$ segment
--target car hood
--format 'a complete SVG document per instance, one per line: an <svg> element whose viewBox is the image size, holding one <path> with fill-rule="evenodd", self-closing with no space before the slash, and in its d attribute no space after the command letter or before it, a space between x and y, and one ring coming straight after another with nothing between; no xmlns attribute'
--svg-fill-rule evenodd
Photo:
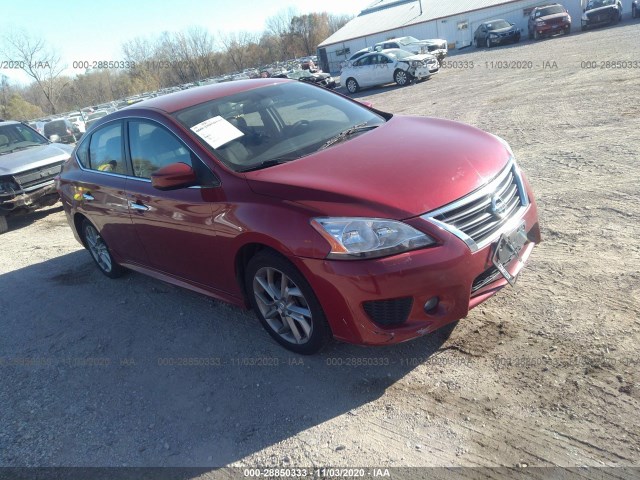
<svg viewBox="0 0 640 480"><path fill-rule="evenodd" d="M585 13L588 15L612 9L616 9L617 11L617 6L615 5L606 5L608 6L604 6L588 10L587 9Z"/></svg>
<svg viewBox="0 0 640 480"><path fill-rule="evenodd" d="M550 21L552 20L564 18L569 16L569 14L565 12L554 14L553 14L540 17L535 20L540 21Z"/></svg>
<svg viewBox="0 0 640 480"><path fill-rule="evenodd" d="M0 175L10 175L37 168L61 161L67 160L73 150L71 146L55 143L43 145L22 150L12 153L4 155L0 155Z"/></svg>
<svg viewBox="0 0 640 480"><path fill-rule="evenodd" d="M504 27L499 29L495 29L488 32L489 34L494 33L500 34L501 33L506 33L513 30L517 30L515 26L510 26L508 27Z"/></svg>
<svg viewBox="0 0 640 480"><path fill-rule="evenodd" d="M343 216L365 216L404 219L416 216L443 206L469 193L490 181L508 162L510 155L500 141L492 135L470 126L451 121L431 118L396 116L383 125L316 153L292 162L245 174L250 188L257 193L302 204L320 215Z"/></svg>

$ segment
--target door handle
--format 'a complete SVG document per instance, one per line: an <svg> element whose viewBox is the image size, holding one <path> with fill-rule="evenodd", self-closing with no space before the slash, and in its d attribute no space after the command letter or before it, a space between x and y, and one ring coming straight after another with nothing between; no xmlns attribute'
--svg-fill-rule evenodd
<svg viewBox="0 0 640 480"><path fill-rule="evenodd" d="M92 201L96 199L89 193L83 193L82 198L87 201Z"/></svg>
<svg viewBox="0 0 640 480"><path fill-rule="evenodd" d="M129 207L135 210L140 211L148 211L150 208L148 206L135 202L129 201Z"/></svg>

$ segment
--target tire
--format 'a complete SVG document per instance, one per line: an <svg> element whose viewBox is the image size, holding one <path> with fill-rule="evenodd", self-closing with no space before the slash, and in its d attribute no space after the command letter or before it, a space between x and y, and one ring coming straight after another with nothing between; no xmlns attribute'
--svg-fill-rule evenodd
<svg viewBox="0 0 640 480"><path fill-rule="evenodd" d="M530 31L529 30L528 35L529 40L534 39L534 34Z"/></svg>
<svg viewBox="0 0 640 480"><path fill-rule="evenodd" d="M7 217L3 215L0 215L0 234L2 234L7 232L9 228L8 227Z"/></svg>
<svg viewBox="0 0 640 480"><path fill-rule="evenodd" d="M82 224L82 238L88 251L101 272L109 278L117 278L123 275L126 270L115 262L106 243L97 230L88 220L84 220Z"/></svg>
<svg viewBox="0 0 640 480"><path fill-rule="evenodd" d="M485 42L486 48L491 48L491 43L488 37L487 37Z"/></svg>
<svg viewBox="0 0 640 480"><path fill-rule="evenodd" d="M257 253L249 262L246 269L245 286L252 307L263 326L275 341L287 349L296 353L310 355L318 352L328 343L332 336L331 331L317 297L304 277L288 260L270 251Z"/></svg>
<svg viewBox="0 0 640 480"><path fill-rule="evenodd" d="M587 30L587 26L586 25L582 25L581 27L581 31L583 31L583 32Z"/></svg>
<svg viewBox="0 0 640 480"><path fill-rule="evenodd" d="M348 78L346 82L346 87L349 93L355 93L359 90L359 86L357 81L353 78Z"/></svg>
<svg viewBox="0 0 640 480"><path fill-rule="evenodd" d="M570 26L569 26L564 29L564 34L565 36L570 34L571 28Z"/></svg>
<svg viewBox="0 0 640 480"><path fill-rule="evenodd" d="M536 30L534 30L534 40L539 41L541 37L538 31Z"/></svg>
<svg viewBox="0 0 640 480"><path fill-rule="evenodd" d="M399 69L397 70L396 70L393 77L395 82L398 86L404 86L408 85L411 81L411 75L407 72L403 70Z"/></svg>
<svg viewBox="0 0 640 480"><path fill-rule="evenodd" d="M476 48L480 48L480 46L477 38L474 38L473 43L474 47Z"/></svg>
<svg viewBox="0 0 640 480"><path fill-rule="evenodd" d="M633 8L632 6L632 18L634 18L634 19L638 17L637 7L636 9L635 5Z"/></svg>
<svg viewBox="0 0 640 480"><path fill-rule="evenodd" d="M514 44L519 43L521 39L520 34L518 34L515 38L514 42L513 42Z"/></svg>

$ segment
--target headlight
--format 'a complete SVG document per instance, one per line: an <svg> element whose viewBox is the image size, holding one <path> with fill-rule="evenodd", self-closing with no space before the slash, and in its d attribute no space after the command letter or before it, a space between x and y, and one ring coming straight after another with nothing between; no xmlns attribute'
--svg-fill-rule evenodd
<svg viewBox="0 0 640 480"><path fill-rule="evenodd" d="M538 21L537 24L537 26L545 26L546 24L546 22L544 21Z"/></svg>
<svg viewBox="0 0 640 480"><path fill-rule="evenodd" d="M326 239L331 246L331 250L327 258L340 259L375 258L425 247L435 244L435 240L428 235L423 233L404 223L398 221L374 218L342 217L338 218L316 218L311 221L311 225Z"/></svg>
<svg viewBox="0 0 640 480"><path fill-rule="evenodd" d="M497 36L499 35L492 33L490 35L489 33L489 38L495 39L499 37Z"/></svg>
<svg viewBox="0 0 640 480"><path fill-rule="evenodd" d="M6 179L0 179L0 194L10 194L15 195L16 191L19 190L19 186L14 182L12 180L8 179L4 178Z"/></svg>
<svg viewBox="0 0 640 480"><path fill-rule="evenodd" d="M582 15L582 19L583 21L587 21L589 20L587 15L586 14L586 13Z"/></svg>

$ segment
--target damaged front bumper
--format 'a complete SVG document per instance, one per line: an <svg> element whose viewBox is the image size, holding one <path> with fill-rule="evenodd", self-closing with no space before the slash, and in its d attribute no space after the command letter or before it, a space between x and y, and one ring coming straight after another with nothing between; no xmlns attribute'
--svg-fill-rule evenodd
<svg viewBox="0 0 640 480"><path fill-rule="evenodd" d="M46 184L27 190L0 191L0 215L9 216L21 212L29 212L37 209L55 204L59 200L59 196L55 187L54 181L52 180Z"/></svg>

